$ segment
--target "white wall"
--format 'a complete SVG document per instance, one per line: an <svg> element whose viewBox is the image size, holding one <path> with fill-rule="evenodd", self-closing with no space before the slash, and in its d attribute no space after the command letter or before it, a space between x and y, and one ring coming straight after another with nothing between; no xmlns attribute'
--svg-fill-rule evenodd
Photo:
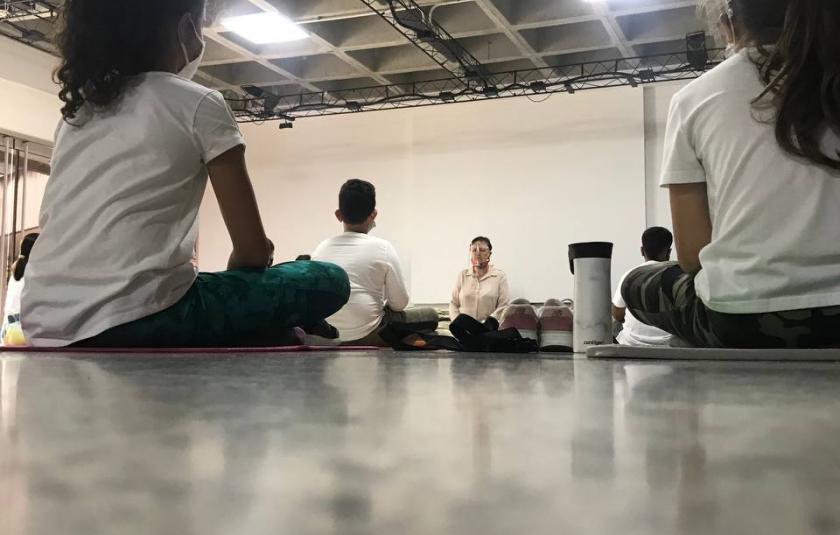
<svg viewBox="0 0 840 535"><path fill-rule="evenodd" d="M645 164L643 91L627 88L555 96L541 104L520 99L300 120L293 130L279 131L272 124L242 128L249 144L248 161L268 231L277 244L277 259L289 259L312 250L321 240L341 230L331 213L336 209L338 188L349 177L364 177L377 184L381 214L376 234L394 242L409 274L415 303L446 302L458 270L466 266L468 241L477 234L487 234L494 240L496 264L509 273L514 293L536 300L572 296L572 277L568 269L567 246L572 241L605 240L616 242L615 278L638 263L638 241L645 224ZM214 199L208 199L202 209L200 253L201 269L223 269L230 246Z"/></svg>
<svg viewBox="0 0 840 535"><path fill-rule="evenodd" d="M52 143L54 132L60 118L61 103L57 96L58 88L52 81L52 73L59 61L54 57L5 37L0 37L0 132L44 143Z"/></svg>
<svg viewBox="0 0 840 535"><path fill-rule="evenodd" d="M638 233L647 225L671 226L666 194L657 188L665 123L670 99L683 83L648 85L642 91L628 88L555 96L542 105L519 99L304 120L298 121L294 130L278 132L272 124L243 128L249 143L248 157L266 224L278 244L278 259L308 252L323 238L340 230L332 218L339 186L349 176L367 177L377 183L381 215L377 234L393 242L402 255L417 302L445 301L455 272L466 263L465 243L475 234L490 234L497 248L496 262L510 273L515 291L534 299L570 294L571 279L565 261L566 245L570 240L608 239L617 242L615 276L637 261ZM0 36L0 132L49 144L60 116L56 85L51 80L58 59ZM202 207L200 251L203 269L223 269L231 246L214 199L208 197ZM42 180L32 190L34 199L43 187Z"/></svg>
<svg viewBox="0 0 840 535"><path fill-rule="evenodd" d="M647 226L662 226L671 229L672 224L667 190L659 187L665 131L670 103L673 95L689 82L681 81L649 85L644 87L645 146L646 202L646 216Z"/></svg>

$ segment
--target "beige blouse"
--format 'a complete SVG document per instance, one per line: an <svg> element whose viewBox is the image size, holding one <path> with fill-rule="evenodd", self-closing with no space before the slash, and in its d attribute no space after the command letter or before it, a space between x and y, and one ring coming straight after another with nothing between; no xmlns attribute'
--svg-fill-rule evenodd
<svg viewBox="0 0 840 535"><path fill-rule="evenodd" d="M450 319L454 320L459 314L465 314L483 322L498 309L508 305L510 301L509 287L506 274L491 265L489 271L479 279L470 268L460 272L453 291L449 309L450 313Z"/></svg>

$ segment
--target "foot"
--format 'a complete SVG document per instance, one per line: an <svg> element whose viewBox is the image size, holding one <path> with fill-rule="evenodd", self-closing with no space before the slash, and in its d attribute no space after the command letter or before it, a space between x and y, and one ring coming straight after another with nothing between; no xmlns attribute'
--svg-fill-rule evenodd
<svg viewBox="0 0 840 535"><path fill-rule="evenodd" d="M304 338L304 344L308 346L336 346L340 345L339 331L333 326L327 323L324 319L312 326L303 328L305 333Z"/></svg>

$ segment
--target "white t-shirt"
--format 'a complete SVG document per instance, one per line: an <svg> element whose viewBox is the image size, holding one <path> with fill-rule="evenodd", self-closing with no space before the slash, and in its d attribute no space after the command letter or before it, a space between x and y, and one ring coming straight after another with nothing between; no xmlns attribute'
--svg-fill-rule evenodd
<svg viewBox="0 0 840 535"><path fill-rule="evenodd" d="M761 119L772 118L772 111L756 113L750 102L764 89L757 70L748 57L755 50L745 49L681 90L672 101L666 135L662 185L707 182L712 227L712 242L699 253L702 269L696 279L696 293L710 309L723 313L744 314L840 306L840 174L787 154L779 146L775 137L775 125L757 121L755 115ZM840 147L838 135L826 129L822 147L826 154L836 155Z"/></svg>
<svg viewBox="0 0 840 535"><path fill-rule="evenodd" d="M21 304L21 299L24 286L25 277L23 277L19 280L16 280L13 274L8 280L4 311L5 316L4 323L8 321L8 317L18 315L20 314Z"/></svg>
<svg viewBox="0 0 840 535"><path fill-rule="evenodd" d="M671 344L673 337L668 333L660 329L643 323L633 316L630 310L626 310L623 328L617 337L617 341L622 345L648 347L667 346ZM613 300L613 305L617 307L626 309L627 305L621 294L621 288L629 272L621 278ZM647 261L642 266L652 265L658 263L655 261Z"/></svg>
<svg viewBox="0 0 840 535"><path fill-rule="evenodd" d="M114 109L87 113L89 119L74 127L62 121L57 129L51 174L43 200L40 218L41 234L29 260L22 303L23 328L31 344L43 346L63 346L95 336L109 329L156 313L178 303L193 283L197 273L191 262L197 234L197 215L207 182L206 164L244 141L222 95L173 74L154 72L140 75Z"/></svg>
<svg viewBox="0 0 840 535"><path fill-rule="evenodd" d="M8 280L2 325L2 329L0 329L0 345L6 345L7 339L7 334L11 326L18 325L19 329L21 300L25 277L18 281L12 275Z"/></svg>
<svg viewBox="0 0 840 535"><path fill-rule="evenodd" d="M365 337L377 329L382 321L386 305L391 309L398 312L404 310L409 305L409 297L403 277L399 259L392 245L385 240L361 233L345 232L320 244L312 255L313 260L333 263L344 269L347 273L350 281L351 293L348 303L327 321L339 330L341 342L356 341Z"/></svg>

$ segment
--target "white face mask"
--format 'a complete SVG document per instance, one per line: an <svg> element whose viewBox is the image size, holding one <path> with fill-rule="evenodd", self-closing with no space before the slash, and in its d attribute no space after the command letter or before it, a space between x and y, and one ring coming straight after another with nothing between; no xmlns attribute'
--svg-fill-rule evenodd
<svg viewBox="0 0 840 535"><path fill-rule="evenodd" d="M202 61L206 49L204 40L200 38L199 34L192 19L190 19L193 28L201 43L201 50L197 57L191 61L190 60L186 45L179 40L184 56L186 64L177 75L190 80L194 78Z"/></svg>

